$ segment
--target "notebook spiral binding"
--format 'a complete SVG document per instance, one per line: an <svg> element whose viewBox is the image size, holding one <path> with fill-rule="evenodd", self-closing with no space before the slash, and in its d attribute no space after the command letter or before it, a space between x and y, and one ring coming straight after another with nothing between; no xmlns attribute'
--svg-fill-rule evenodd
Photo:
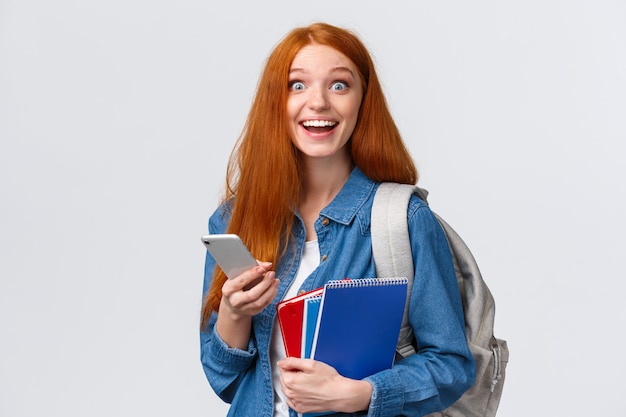
<svg viewBox="0 0 626 417"><path fill-rule="evenodd" d="M337 288L360 287L376 286L387 285L402 285L408 283L408 279L405 277L387 277L383 278L371 278L340 280L332 280L327 282L326 288Z"/></svg>

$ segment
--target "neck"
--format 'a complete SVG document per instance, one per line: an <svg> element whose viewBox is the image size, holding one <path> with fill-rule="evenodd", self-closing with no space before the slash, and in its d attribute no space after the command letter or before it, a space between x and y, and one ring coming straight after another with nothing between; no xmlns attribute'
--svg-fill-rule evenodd
<svg viewBox="0 0 626 417"><path fill-rule="evenodd" d="M335 160L328 163L318 160L313 161L309 160L303 161L304 171L299 206L300 213L305 224L307 236L307 240L314 240L317 238L314 228L314 222L318 218L320 211L330 203L340 191L350 175L353 165L349 158L345 158L340 161Z"/></svg>
<svg viewBox="0 0 626 417"><path fill-rule="evenodd" d="M347 154L340 159L326 160L315 160L307 159L303 161L304 172L301 193L301 202L307 202L316 201L323 205L320 210L331 201L341 189L350 175L353 168L353 165Z"/></svg>

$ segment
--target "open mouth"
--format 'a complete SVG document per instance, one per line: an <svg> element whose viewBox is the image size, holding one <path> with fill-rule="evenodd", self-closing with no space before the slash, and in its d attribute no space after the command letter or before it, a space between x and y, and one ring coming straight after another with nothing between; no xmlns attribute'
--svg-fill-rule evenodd
<svg viewBox="0 0 626 417"><path fill-rule="evenodd" d="M314 133L321 133L328 132L334 129L338 124L337 122L329 120L309 120L301 122L301 125L308 131Z"/></svg>

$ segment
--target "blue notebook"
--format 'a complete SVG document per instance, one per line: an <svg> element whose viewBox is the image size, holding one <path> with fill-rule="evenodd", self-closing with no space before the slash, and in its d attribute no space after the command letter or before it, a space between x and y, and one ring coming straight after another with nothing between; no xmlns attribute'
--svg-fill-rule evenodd
<svg viewBox="0 0 626 417"><path fill-rule="evenodd" d="M407 278L367 278L353 280L329 281L325 286L321 301L311 357L331 365L343 376L355 379L360 379L392 367L407 295Z"/></svg>
<svg viewBox="0 0 626 417"><path fill-rule="evenodd" d="M302 332L302 347L301 358L310 359L317 321L319 309L321 302L321 295L308 298L304 301L304 306Z"/></svg>

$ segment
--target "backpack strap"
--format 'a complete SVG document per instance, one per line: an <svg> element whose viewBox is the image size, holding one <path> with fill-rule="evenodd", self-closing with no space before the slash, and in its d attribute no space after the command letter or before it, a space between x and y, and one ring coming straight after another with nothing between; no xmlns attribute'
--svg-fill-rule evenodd
<svg viewBox="0 0 626 417"><path fill-rule="evenodd" d="M371 223L373 256L378 277L390 276L407 277L409 281L409 294L412 287L414 274L407 219L407 210L410 197L414 193L427 203L428 191L413 185L390 183L381 183L374 198ZM471 252L465 243L452 227L437 214L433 212L445 234L450 248L464 311L467 340L479 346L489 347L491 343L491 334L494 324L495 306L492 295L483 280L477 264ZM405 346L412 342L412 329L408 320L408 311L409 305L408 298L397 350L402 357L408 356L400 352L415 353Z"/></svg>
<svg viewBox="0 0 626 417"><path fill-rule="evenodd" d="M475 358L477 374L474 385L459 399L442 413L429 414L428 417L443 415L453 415L495 417L502 393L509 353L506 341L496 338L493 332L495 309L493 297L482 277L475 260L469 249L457 233L439 216L433 212L447 238L459 287L464 316L466 337L469 348ZM381 183L375 195L371 218L372 251L378 277L408 277L409 286L401 330L396 350L396 361L416 352L413 346L414 335L409 320L410 296L414 278L414 271L408 227L407 208L411 196L414 192L427 204L427 191L415 186L390 183Z"/></svg>
<svg viewBox="0 0 626 417"><path fill-rule="evenodd" d="M407 217L408 203L412 194L421 192L426 198L427 192L412 185L393 183L381 183L376 192L373 203L371 220L372 249L376 270L377 277L404 277L408 278L407 296L401 329L396 350L398 356L402 358L416 353L413 343L413 331L409 321L409 302L415 273L412 258L412 254L409 236Z"/></svg>

